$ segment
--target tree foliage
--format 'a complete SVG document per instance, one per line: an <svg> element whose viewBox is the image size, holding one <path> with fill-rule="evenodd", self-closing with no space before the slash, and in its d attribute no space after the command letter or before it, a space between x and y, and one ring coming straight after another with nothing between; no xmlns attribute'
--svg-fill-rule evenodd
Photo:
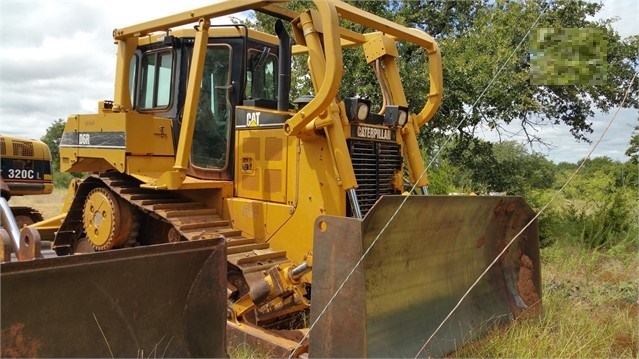
<svg viewBox="0 0 639 359"><path fill-rule="evenodd" d="M495 144L474 138L467 146L452 146L451 150L443 153L446 164L454 163L453 167L458 167L455 173L456 178L453 182L453 186L464 192L472 192L485 194L492 192L522 195L529 194L531 190L552 188L555 178L555 165L543 155L536 153L530 154L523 144L513 141L507 141Z"/></svg>
<svg viewBox="0 0 639 359"><path fill-rule="evenodd" d="M625 155L630 157L632 162L635 164L639 164L639 125L637 125L634 129L632 136L630 140L629 146L625 153Z"/></svg>
<svg viewBox="0 0 639 359"><path fill-rule="evenodd" d="M456 128L459 123L464 123L457 131L459 136L474 137L477 128L489 128L505 134L507 124L518 124L531 141L544 141L534 133L541 126L552 124L565 124L576 139L587 140L592 130L590 119L596 109L606 111L622 102L623 93L639 63L639 55L636 50L639 44L639 36L622 39L612 27L613 20L596 21L591 19L601 10L602 5L581 0L530 0L522 2L381 0L377 1L347 1L358 7L403 25L420 28L432 35L439 43L443 57L444 75L444 99L441 107L428 129L421 131L426 144L433 142L433 137ZM536 85L530 82L530 58L531 44L529 31L541 28L578 28L605 34L606 42L607 81L577 83L569 85ZM428 93L427 56L413 45L401 44L398 49L400 55L398 60L409 103L414 112L421 108ZM341 95L369 95L375 104L381 97L374 76L359 50L348 50L344 55L345 70ZM258 14L254 21L257 26L271 32L273 20ZM639 86L635 81L627 107L639 107ZM289 5L299 11L307 7L310 1L297 1ZM351 24L343 24L350 29L362 32L364 28Z"/></svg>
<svg viewBox="0 0 639 359"><path fill-rule="evenodd" d="M620 105L639 64L639 36L623 38L613 29L614 19L593 20L602 9L603 4L580 0L473 1L397 0L362 1L344 0L359 8L408 27L422 29L437 40L442 54L444 85L443 103L431 122L420 133L420 142L427 153L441 153L428 161L431 193L503 192L524 195L538 210L551 198L577 168L577 164L567 163L554 164L540 154L530 153L524 145L507 141L496 144L479 139L479 130L496 130L500 137L509 135L513 128L526 135L530 143L545 141L537 134L542 126L565 125L575 139L588 142L592 127L590 120L596 111L606 112ZM627 226L636 206L637 178L627 173L639 173L639 126L627 152L634 160L623 164L606 158L588 160L584 169L567 187L562 197L541 216L540 232L546 244L570 236L594 247L617 243L636 232L636 226ZM552 82L541 83L530 80L535 69L531 67L533 34L541 29L552 29L556 33L578 33L579 41L550 47L559 63L548 75L566 76L577 56L582 54L591 61L585 75L606 74L592 81ZM398 44L398 63L405 92L412 112L421 111L429 91L427 56L421 48L408 44ZM359 49L346 49L343 54L344 70L339 96L364 95L379 105L382 97L375 76ZM312 93L305 58L294 60L293 79L298 81L293 90L293 95ZM639 108L639 81L632 84L625 107ZM260 14L250 21L272 34L274 20ZM601 46L594 50L588 45L590 33L605 39L605 57ZM284 4L299 11L313 6L306 0ZM358 25L342 22L342 26L358 33L367 30ZM567 49L575 49L574 56L556 56Z"/></svg>
<svg viewBox="0 0 639 359"><path fill-rule="evenodd" d="M52 161L52 165L54 172L59 172L60 167L59 148L60 143L61 139L64 129L65 123L63 119L59 119L52 122L50 126L46 130L45 136L42 136L40 140L44 142L49 148L51 153Z"/></svg>
<svg viewBox="0 0 639 359"><path fill-rule="evenodd" d="M80 178L85 175L81 173L60 173L60 160L59 147L65 124L64 120L59 119L52 122L50 126L48 127L44 136L42 136L40 140L44 142L50 149L52 160L53 185L58 188L65 188L69 186L70 181L74 178Z"/></svg>

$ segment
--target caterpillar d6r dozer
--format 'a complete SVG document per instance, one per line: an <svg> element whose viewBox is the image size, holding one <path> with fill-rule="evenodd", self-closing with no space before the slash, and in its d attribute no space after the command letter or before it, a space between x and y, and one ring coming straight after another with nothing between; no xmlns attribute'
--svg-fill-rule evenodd
<svg viewBox="0 0 639 359"><path fill-rule="evenodd" d="M98 343L110 342L113 356L132 356L131 350L168 350L165 355L215 356L239 342L258 347L270 356L366 357L443 356L497 324L524 313L537 314L540 309L540 270L537 229L533 211L520 197L429 196L416 134L434 116L442 97L442 67L437 42L420 30L406 28L337 0L316 0L312 9L298 13L282 7L279 1L236 0L223 2L113 31L118 48L114 100L99 102L97 114L69 116L60 145L62 170L93 173L72 187L64 216L52 239L57 258L3 264L2 329L37 341L40 355L106 355ZM420 113L409 113L396 60L401 41L423 47L428 55L430 94ZM350 47L363 47L364 60L373 67L384 95L380 113L372 113L370 100L358 97L338 97L343 72L342 51ZM51 295L36 286L33 291L47 298L62 296L65 326L80 321L84 332L63 330L59 314L46 320L5 306L7 300L24 296L21 275L33 281L46 276ZM212 26L211 19L253 9L276 18L274 36L240 25ZM291 58L305 55L315 95L291 107ZM487 271L427 345L426 341L483 272ZM67 343L90 339L93 347L71 352ZM340 26L341 21L363 25L371 31L359 34ZM404 171L420 194L404 196ZM13 305L26 309L24 302L15 299ZM15 287L4 281L14 277Z"/></svg>

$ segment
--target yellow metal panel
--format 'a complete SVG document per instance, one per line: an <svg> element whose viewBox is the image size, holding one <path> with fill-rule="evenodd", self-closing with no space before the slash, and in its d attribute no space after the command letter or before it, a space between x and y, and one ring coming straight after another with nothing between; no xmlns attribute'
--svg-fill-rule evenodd
<svg viewBox="0 0 639 359"><path fill-rule="evenodd" d="M135 112L112 112L108 110L102 110L99 114L85 115L77 115L70 117L65 128L66 135L71 137L70 144L60 146L61 166L62 171L100 171L113 168L121 172L131 171L135 173L163 171L170 170L172 166L166 167L167 159L174 157L170 119L156 118L149 114L142 114ZM142 160L135 158L126 170L125 153L146 157ZM73 141L73 136L84 136Z"/></svg>
<svg viewBox="0 0 639 359"><path fill-rule="evenodd" d="M1 156L5 156L12 157L17 159L22 158L26 159L47 160L51 159L49 148L44 142L33 139L20 138L4 135L1 136L2 145L2 151ZM26 152L21 150L26 147L30 148Z"/></svg>
<svg viewBox="0 0 639 359"><path fill-rule="evenodd" d="M266 234L266 227L267 219L265 214L266 212L265 206L268 205L264 202L240 198L229 198L227 201L228 208L232 223L234 227L242 231L246 235L254 237L259 242L263 242L267 239Z"/></svg>
<svg viewBox="0 0 639 359"><path fill-rule="evenodd" d="M282 189L283 180L282 175L282 170L278 169L265 169L264 172L264 188L267 193L279 193L283 192Z"/></svg>
<svg viewBox="0 0 639 359"><path fill-rule="evenodd" d="M240 189L243 191L238 191L238 194L247 197L257 197L261 198L260 191L261 184L260 181L260 173L261 169L251 170L250 173L243 173L241 177L241 185Z"/></svg>
<svg viewBox="0 0 639 359"><path fill-rule="evenodd" d="M300 221L294 217L296 212L288 205L234 197L227 199L227 206L234 227L242 231L244 234L255 237L258 242L272 241L274 236L282 238L290 235L290 230L294 230L289 222L293 220L299 225ZM292 247L299 246L307 250L309 247L296 240L303 240L300 236L294 236L285 241ZM313 230L311 221L300 227L308 227L309 230ZM307 233L306 228L300 228L299 235ZM295 237L295 241L290 239ZM297 218L301 217L298 213Z"/></svg>
<svg viewBox="0 0 639 359"><path fill-rule="evenodd" d="M163 31L170 28L197 22L201 18L209 19L229 15L247 10L253 10L279 1L273 0L269 1L257 0L228 0L226 1L165 17L120 29L113 30L113 37L117 40L124 39L135 36L141 36L156 31Z"/></svg>
<svg viewBox="0 0 639 359"><path fill-rule="evenodd" d="M126 114L126 148L127 152L136 155L174 156L172 129L170 119L153 117L150 115L144 115L132 112Z"/></svg>
<svg viewBox="0 0 639 359"><path fill-rule="evenodd" d="M286 174L287 164L285 160L288 142L288 137L279 127L269 129L244 129L236 132L237 145L236 159L236 170L238 181L236 194L240 197L285 203L286 199Z"/></svg>
<svg viewBox="0 0 639 359"><path fill-rule="evenodd" d="M398 53L396 45L394 40L384 35L380 34L374 37L364 44L363 43L363 47L367 63L371 63L373 61L386 55L397 57Z"/></svg>
<svg viewBox="0 0 639 359"><path fill-rule="evenodd" d="M265 155L267 161L282 161L283 142L283 138L273 137L267 137L265 140Z"/></svg>
<svg viewBox="0 0 639 359"><path fill-rule="evenodd" d="M174 157L168 157L140 156L131 155L126 157L127 164L126 173L134 175L140 175L155 178L159 177L162 173L171 169L174 163Z"/></svg>
<svg viewBox="0 0 639 359"><path fill-rule="evenodd" d="M253 154L252 158L258 161L260 160L260 143L261 139L258 137L254 137L256 138L243 138L241 143L242 149L242 153L245 154Z"/></svg>
<svg viewBox="0 0 639 359"><path fill-rule="evenodd" d="M313 240L314 222L317 216L324 214L342 216L346 215L346 196L344 190L338 186L335 177L333 157L325 141L321 140L305 142L296 139L288 146L288 168L287 207L277 207L279 215L273 216L269 213L267 222L269 231L271 248L287 251L287 257L299 264L308 252L312 252ZM290 209L293 213L290 219L280 223L284 209ZM269 207L270 212L274 207Z"/></svg>
<svg viewBox="0 0 639 359"><path fill-rule="evenodd" d="M125 163L125 154L123 150L113 149L93 149L87 148L69 149L65 149L64 154L61 147L60 153L61 157L61 169L64 164L69 166L62 170L65 172L97 172L114 169L124 173Z"/></svg>

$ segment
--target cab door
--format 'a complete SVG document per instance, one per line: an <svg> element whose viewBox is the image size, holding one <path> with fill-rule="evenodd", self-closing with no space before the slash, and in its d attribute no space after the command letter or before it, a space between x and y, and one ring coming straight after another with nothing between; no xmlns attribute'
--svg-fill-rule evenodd
<svg viewBox="0 0 639 359"><path fill-rule="evenodd" d="M190 165L187 173L192 176L204 179L229 179L228 169L231 164L231 156L232 100L233 86L231 73L232 63L232 47L226 44L211 44L208 46L202 78L199 99L192 144L191 148Z"/></svg>

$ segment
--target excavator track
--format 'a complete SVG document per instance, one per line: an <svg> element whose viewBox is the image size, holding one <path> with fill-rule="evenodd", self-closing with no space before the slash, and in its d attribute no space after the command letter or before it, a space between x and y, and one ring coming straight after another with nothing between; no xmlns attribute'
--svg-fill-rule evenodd
<svg viewBox="0 0 639 359"><path fill-rule="evenodd" d="M11 210L14 217L15 218L19 228L21 228L25 225L30 225L41 221L44 219L42 214L37 210L33 208L20 206L19 207L11 206Z"/></svg>
<svg viewBox="0 0 639 359"><path fill-rule="evenodd" d="M170 229L156 233L143 233L147 237L165 237L159 242L175 242L181 240L195 240L219 237L224 237L227 245L227 257L229 265L229 277L233 276L234 280L229 281L243 295L248 289L236 277L241 273L249 287L257 280L263 278L262 272L274 266L289 263L286 252L272 250L268 243L258 243L255 238L243 235L241 230L233 228L230 221L222 218L215 208L208 208L204 202L194 201L180 196L174 191L145 189L140 187L140 181L120 172L105 172L89 177L79 188L70 211L59 233L60 239L55 242L58 250L62 247L69 248L82 237L82 206L90 190L97 187L106 187L137 209L142 215L170 224Z"/></svg>

